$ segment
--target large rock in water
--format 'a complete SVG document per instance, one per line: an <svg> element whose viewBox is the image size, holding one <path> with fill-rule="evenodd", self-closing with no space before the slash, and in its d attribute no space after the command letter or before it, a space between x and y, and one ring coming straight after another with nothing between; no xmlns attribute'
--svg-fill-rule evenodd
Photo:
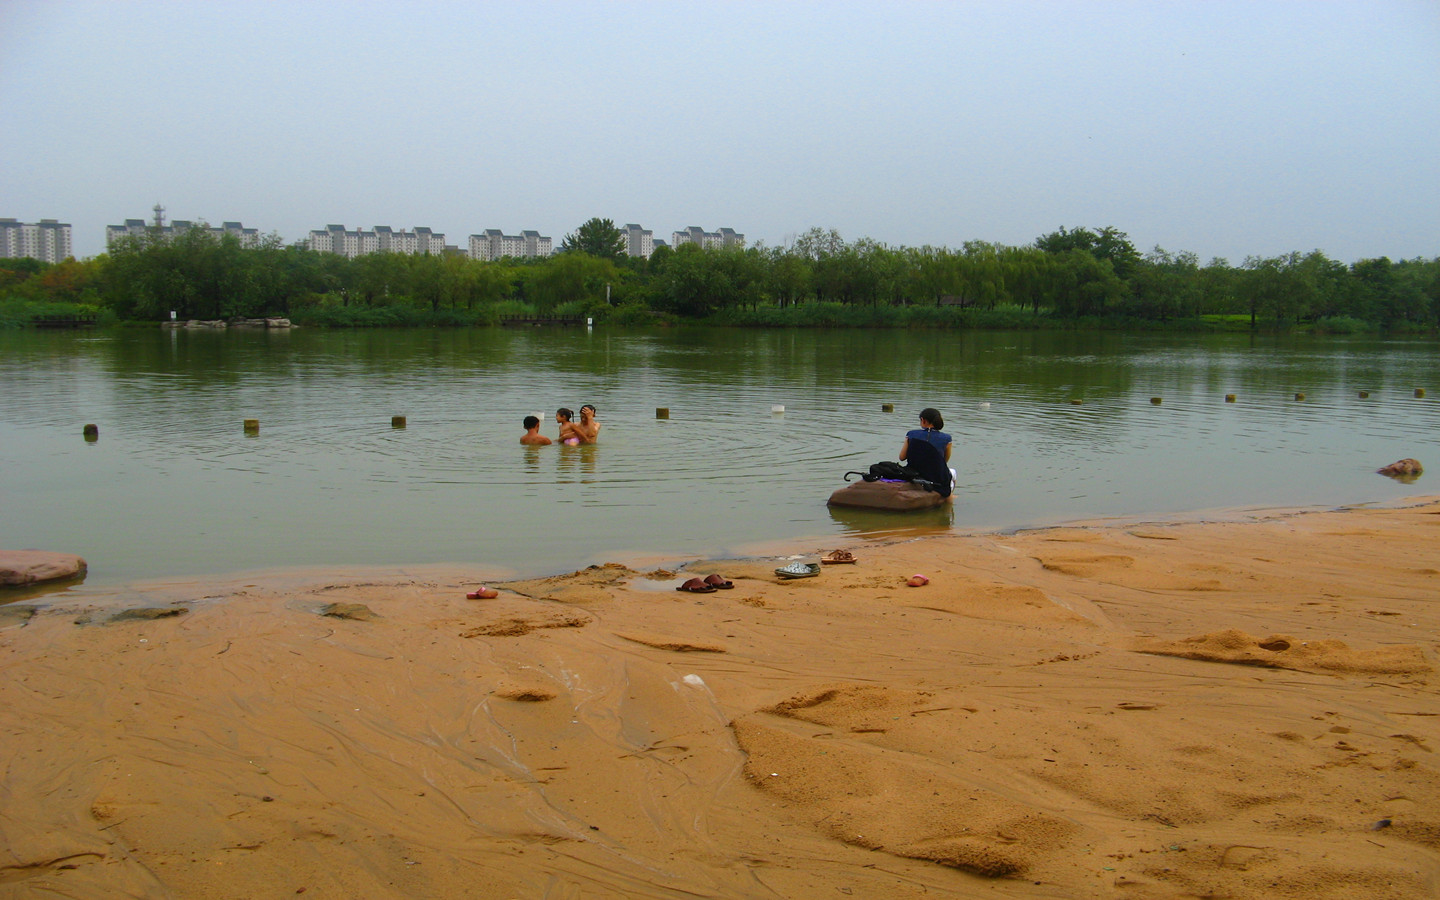
<svg viewBox="0 0 1440 900"><path fill-rule="evenodd" d="M0 585L15 586L78 576L86 573L87 565L84 559L75 555L56 552L33 550L0 550Z"/></svg>
<svg viewBox="0 0 1440 900"><path fill-rule="evenodd" d="M837 506L901 511L930 508L943 504L948 498L906 482L877 481L873 482L857 481L835 491L828 500L828 505Z"/></svg>
<svg viewBox="0 0 1440 900"><path fill-rule="evenodd" d="M1418 460L1411 458L1406 458L1393 463L1378 470L1377 473L1391 477L1404 478L1408 476L1418 476L1423 474L1423 467Z"/></svg>

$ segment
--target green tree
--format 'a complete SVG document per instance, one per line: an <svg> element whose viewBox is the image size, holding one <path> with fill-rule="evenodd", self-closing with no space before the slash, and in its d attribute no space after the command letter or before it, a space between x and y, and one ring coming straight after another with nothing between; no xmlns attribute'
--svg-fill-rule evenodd
<svg viewBox="0 0 1440 900"><path fill-rule="evenodd" d="M1128 279L1139 266L1140 255L1125 233L1111 226L1106 226L1097 232L1081 227L1069 230L1063 227L1052 233L1038 238L1035 242L1036 247L1046 252L1058 254L1070 251L1084 251L1099 259L1109 260L1115 275L1123 280Z"/></svg>
<svg viewBox="0 0 1440 900"><path fill-rule="evenodd" d="M560 249L561 253L583 253L602 259L617 260L626 255L626 243L621 231L617 228L612 220L607 218L591 218L581 225L576 232L569 234L563 239Z"/></svg>
<svg viewBox="0 0 1440 900"><path fill-rule="evenodd" d="M1050 297L1057 314L1069 317L1097 316L1105 313L1122 299L1125 293L1125 285L1115 274L1110 261L1097 259L1086 250L1071 250L1053 255L1047 274L1045 290Z"/></svg>
<svg viewBox="0 0 1440 900"><path fill-rule="evenodd" d="M604 284L619 282L619 272L611 260L596 258L587 253L562 253L545 261L544 265L526 269L526 295L540 312L550 312L560 305L590 301L603 304Z"/></svg>
<svg viewBox="0 0 1440 900"><path fill-rule="evenodd" d="M1127 308L1132 315L1164 322L1176 317L1191 317L1199 315L1204 295L1197 255L1187 252L1173 254L1157 246L1141 261L1130 282L1131 292Z"/></svg>
<svg viewBox="0 0 1440 900"><path fill-rule="evenodd" d="M1302 265L1303 259L1297 251L1283 256L1270 258L1247 257L1245 264L1246 276L1242 283L1253 329L1260 314L1273 315L1277 327L1282 327L1288 322L1298 320L1309 313L1316 294L1313 272Z"/></svg>
<svg viewBox="0 0 1440 900"><path fill-rule="evenodd" d="M729 304L733 297L733 288L726 273L716 264L714 252L705 250L697 245L686 243L677 248L665 267L659 298L666 309L684 316L703 317L718 308Z"/></svg>

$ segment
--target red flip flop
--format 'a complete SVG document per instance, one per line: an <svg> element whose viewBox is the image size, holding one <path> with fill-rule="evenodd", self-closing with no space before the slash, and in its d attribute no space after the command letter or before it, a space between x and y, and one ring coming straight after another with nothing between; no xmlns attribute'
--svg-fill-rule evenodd
<svg viewBox="0 0 1440 900"><path fill-rule="evenodd" d="M725 590L734 588L733 582L717 574L711 574L704 579L705 583L715 588Z"/></svg>
<svg viewBox="0 0 1440 900"><path fill-rule="evenodd" d="M693 593L708 593L716 591L716 587L697 577L689 579L683 584L676 588L677 591Z"/></svg>

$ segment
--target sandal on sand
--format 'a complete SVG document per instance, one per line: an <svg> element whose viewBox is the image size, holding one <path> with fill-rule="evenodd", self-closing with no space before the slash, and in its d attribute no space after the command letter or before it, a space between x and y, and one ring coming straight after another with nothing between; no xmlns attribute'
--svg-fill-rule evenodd
<svg viewBox="0 0 1440 900"><path fill-rule="evenodd" d="M701 578L695 577L688 580L676 588L677 591L695 593L707 593L714 592L716 588Z"/></svg>
<svg viewBox="0 0 1440 900"><path fill-rule="evenodd" d="M498 591L492 588L481 586L475 590L466 594L467 599L475 600L482 599L493 599L498 597Z"/></svg>
<svg viewBox="0 0 1440 900"><path fill-rule="evenodd" d="M775 569L775 574L783 578L800 578L817 576L820 571L820 565L816 563L808 563L797 562Z"/></svg>
<svg viewBox="0 0 1440 900"><path fill-rule="evenodd" d="M821 557L822 564L852 564L857 562L856 558L850 551L842 549L837 549Z"/></svg>
<svg viewBox="0 0 1440 900"><path fill-rule="evenodd" d="M918 587L923 586L929 583L929 579L925 575L919 574L914 574L907 581L907 585L911 587Z"/></svg>
<svg viewBox="0 0 1440 900"><path fill-rule="evenodd" d="M705 583L715 588L723 590L735 588L733 582L718 574L710 574L704 580Z"/></svg>

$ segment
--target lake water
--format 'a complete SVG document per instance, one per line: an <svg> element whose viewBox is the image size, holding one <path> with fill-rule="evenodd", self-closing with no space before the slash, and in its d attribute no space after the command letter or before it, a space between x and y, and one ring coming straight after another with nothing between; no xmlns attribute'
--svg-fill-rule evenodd
<svg viewBox="0 0 1440 900"><path fill-rule="evenodd" d="M739 553L801 537L818 547L860 534L1012 528L1100 517L1164 517L1217 508L1348 505L1436 493L1427 482L1440 474L1440 353L1432 340L1039 333L671 329L493 329L398 331L0 331L0 546L78 552L91 566L81 591L141 580L292 567L460 563L486 573L544 574L613 559L683 559ZM824 503L846 472L894 456L924 406L938 407L954 437L959 484L952 507L904 515L831 510ZM524 415L538 413L553 438L555 407L596 404L604 427L598 446L525 448L517 444ZM1434 472L1406 485L1374 474L1375 468L1403 457L1417 457ZM81 438L86 422L99 425L98 441ZM260 420L258 435L242 431L247 417Z"/></svg>

